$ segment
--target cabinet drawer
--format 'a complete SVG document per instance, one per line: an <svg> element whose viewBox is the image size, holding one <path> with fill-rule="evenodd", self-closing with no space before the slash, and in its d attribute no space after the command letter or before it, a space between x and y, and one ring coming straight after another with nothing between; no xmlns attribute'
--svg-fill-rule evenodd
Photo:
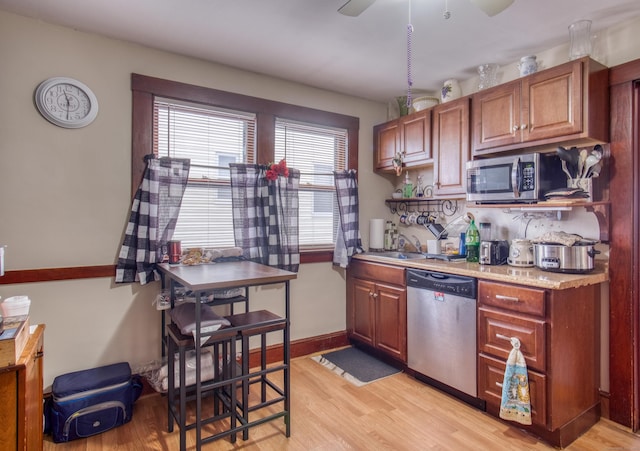
<svg viewBox="0 0 640 451"><path fill-rule="evenodd" d="M480 354L478 360L478 389L479 397L498 410L501 403L502 392L502 388L506 366L506 361L504 361ZM530 399L532 411L532 423L546 427L547 419L547 406L546 401L547 383L546 376L528 369L528 378Z"/></svg>
<svg viewBox="0 0 640 451"><path fill-rule="evenodd" d="M348 268L349 276L365 279L377 282L382 282L402 286L406 286L405 275L405 270L401 267L361 261L354 258Z"/></svg>
<svg viewBox="0 0 640 451"><path fill-rule="evenodd" d="M478 284L478 300L481 304L509 310L516 312L535 315L544 317L545 313L545 290L513 285L491 282L480 280Z"/></svg>
<svg viewBox="0 0 640 451"><path fill-rule="evenodd" d="M546 372L545 321L503 312L488 308L480 307L478 311L478 344L480 352L498 357L506 361L512 348L510 341L511 336L517 338L521 344L520 349L525 358L528 367Z"/></svg>

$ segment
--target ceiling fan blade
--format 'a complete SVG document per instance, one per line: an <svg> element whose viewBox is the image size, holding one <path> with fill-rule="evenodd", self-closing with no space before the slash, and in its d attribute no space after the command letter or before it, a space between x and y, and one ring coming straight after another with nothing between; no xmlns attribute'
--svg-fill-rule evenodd
<svg viewBox="0 0 640 451"><path fill-rule="evenodd" d="M491 17L498 14L504 10L514 2L514 0L470 0L470 2L474 4L489 16Z"/></svg>
<svg viewBox="0 0 640 451"><path fill-rule="evenodd" d="M376 1L374 0L348 0L343 6L338 9L338 12L344 15L355 17L360 15L364 11Z"/></svg>

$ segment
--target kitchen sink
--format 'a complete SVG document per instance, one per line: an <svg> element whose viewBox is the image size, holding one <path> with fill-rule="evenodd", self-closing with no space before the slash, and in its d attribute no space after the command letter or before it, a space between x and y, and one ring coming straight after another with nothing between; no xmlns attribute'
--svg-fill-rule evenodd
<svg viewBox="0 0 640 451"><path fill-rule="evenodd" d="M424 254L416 252L411 252L389 251L383 252L367 252L366 254L371 256L387 258L393 259L406 260L424 259L426 258Z"/></svg>

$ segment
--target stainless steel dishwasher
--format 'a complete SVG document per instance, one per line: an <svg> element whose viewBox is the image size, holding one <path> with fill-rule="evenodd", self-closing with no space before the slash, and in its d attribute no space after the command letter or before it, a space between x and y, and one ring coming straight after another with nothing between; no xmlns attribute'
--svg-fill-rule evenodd
<svg viewBox="0 0 640 451"><path fill-rule="evenodd" d="M421 270L409 269L407 273L407 325L408 367L431 380L446 385L434 384L442 388L451 387L473 398L477 398L476 343L476 302L477 280L473 278Z"/></svg>

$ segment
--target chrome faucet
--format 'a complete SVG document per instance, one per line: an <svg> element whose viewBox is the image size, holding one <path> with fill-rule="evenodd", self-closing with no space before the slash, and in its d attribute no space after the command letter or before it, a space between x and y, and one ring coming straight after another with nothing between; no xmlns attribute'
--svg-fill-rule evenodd
<svg viewBox="0 0 640 451"><path fill-rule="evenodd" d="M417 253L418 252L422 252L422 246L420 241L415 235L411 235L411 237L415 240L413 243L416 248Z"/></svg>
<svg viewBox="0 0 640 451"><path fill-rule="evenodd" d="M412 235L412 237L415 241L410 240L408 237L401 233L398 236L398 240L399 244L404 239L404 243L401 247L400 244L398 250L406 251L406 244L408 243L415 247L417 253L418 252L422 252L421 245L421 244L418 238L414 235Z"/></svg>

